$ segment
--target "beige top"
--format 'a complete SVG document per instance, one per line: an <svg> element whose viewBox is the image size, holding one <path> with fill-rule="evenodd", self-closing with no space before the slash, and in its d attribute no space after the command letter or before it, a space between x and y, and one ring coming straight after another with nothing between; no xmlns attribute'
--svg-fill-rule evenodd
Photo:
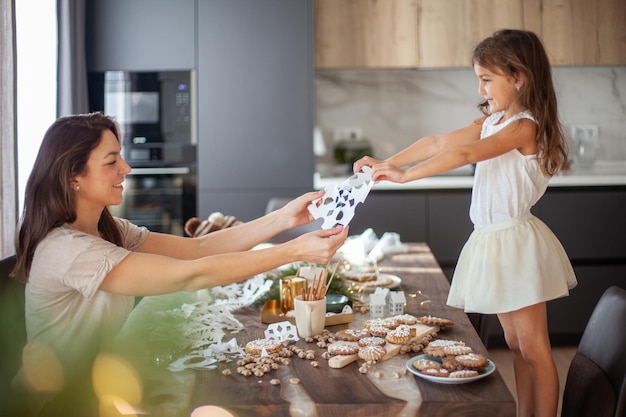
<svg viewBox="0 0 626 417"><path fill-rule="evenodd" d="M136 226L125 220L116 218L123 237L123 248L110 242L74 229L67 224L54 229L39 243L35 252L25 293L27 337L28 341L24 351L24 369L42 369L50 360L50 354L55 355L60 361L66 375L74 368L81 366L82 360L90 361L97 350L111 340L121 327L134 306L134 297L111 294L98 289L109 271L125 258L130 252L138 249L145 240L149 232L146 228Z"/></svg>

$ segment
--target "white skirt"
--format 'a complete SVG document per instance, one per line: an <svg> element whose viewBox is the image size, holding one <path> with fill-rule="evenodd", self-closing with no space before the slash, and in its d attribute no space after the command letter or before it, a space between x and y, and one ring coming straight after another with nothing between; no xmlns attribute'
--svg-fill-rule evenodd
<svg viewBox="0 0 626 417"><path fill-rule="evenodd" d="M569 291L578 284L569 259L563 247L551 230L539 219L529 214L500 223L481 227L476 227L461 251L453 277L447 303L451 306L463 309L467 312L494 314L513 311L542 302L569 295Z"/></svg>

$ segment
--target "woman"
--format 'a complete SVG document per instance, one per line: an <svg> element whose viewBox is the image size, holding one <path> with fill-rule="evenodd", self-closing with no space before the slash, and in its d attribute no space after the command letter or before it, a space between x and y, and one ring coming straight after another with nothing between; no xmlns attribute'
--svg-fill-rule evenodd
<svg viewBox="0 0 626 417"><path fill-rule="evenodd" d="M60 117L46 132L26 188L24 209L16 246L17 263L12 275L26 283L26 321L28 342L24 350L23 365L19 380L28 390L54 392L82 386L97 352L113 339L132 310L135 297L194 290L236 282L294 261L327 263L345 240L349 229L337 228L312 232L285 243L261 250L249 251L253 247L280 232L313 221L306 207L322 193L307 193L280 209L250 222L193 239L152 232L111 215L107 207L122 203L123 181L130 168L121 156L120 133L114 120L100 113Z"/></svg>

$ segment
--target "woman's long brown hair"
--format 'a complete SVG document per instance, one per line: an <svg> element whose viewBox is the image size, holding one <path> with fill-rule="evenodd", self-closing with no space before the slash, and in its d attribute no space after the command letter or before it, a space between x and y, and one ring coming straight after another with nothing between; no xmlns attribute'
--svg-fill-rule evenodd
<svg viewBox="0 0 626 417"><path fill-rule="evenodd" d="M551 176L569 167L570 163L568 157L566 141L559 118L557 106L557 101L551 73L551 69L547 55L541 41L532 31L504 29L496 32L491 36L483 40L475 47L472 58L472 65L476 64L489 69L499 69L504 75L517 78L522 73L525 77L526 82L520 90L520 100L522 105L532 113L538 125L536 137L538 148L538 160L543 172ZM488 114L488 104L486 100L477 105L484 114Z"/></svg>
<svg viewBox="0 0 626 417"><path fill-rule="evenodd" d="M52 229L67 223L73 223L76 219L74 191L71 186L74 175L85 173L87 162L91 153L99 144L104 131L111 130L120 142L119 127L113 119L98 112L60 117L51 125L45 134L32 170L26 186L24 207L16 240L16 265L10 276L27 283L34 253L39 243ZM98 228L103 238L118 245L122 244L122 237L109 210L105 208L100 217Z"/></svg>

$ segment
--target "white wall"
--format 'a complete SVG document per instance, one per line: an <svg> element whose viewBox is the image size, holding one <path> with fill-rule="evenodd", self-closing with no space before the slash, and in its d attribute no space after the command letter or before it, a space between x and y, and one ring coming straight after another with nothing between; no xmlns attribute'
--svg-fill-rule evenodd
<svg viewBox="0 0 626 417"><path fill-rule="evenodd" d="M478 84L472 68L451 70L327 70L316 72L316 125L321 128L328 148L333 149L333 128L343 126L359 126L372 144L376 157L385 158L405 147L421 136L450 130L464 126L480 115L476 107L481 98L478 93ZM568 133L570 124L598 124L600 143L597 157L601 160L626 160L626 67L557 67L552 71L558 96L560 115ZM332 156L329 151L319 162L332 162Z"/></svg>

